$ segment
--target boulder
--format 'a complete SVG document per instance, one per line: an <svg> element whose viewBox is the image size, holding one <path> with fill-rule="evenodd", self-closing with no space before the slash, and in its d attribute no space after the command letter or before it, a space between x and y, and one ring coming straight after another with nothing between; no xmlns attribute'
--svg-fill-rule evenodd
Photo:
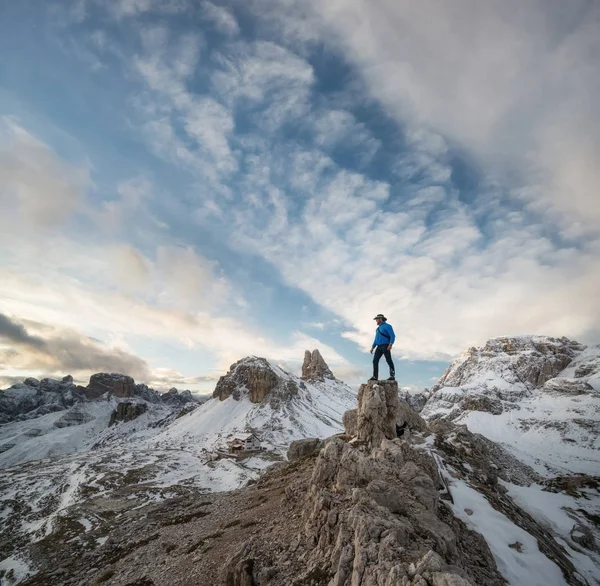
<svg viewBox="0 0 600 586"><path fill-rule="evenodd" d="M398 401L396 420L396 425L403 429L409 428L407 429L414 431L423 432L427 431L427 424L425 420L411 407L409 403L403 400Z"/></svg>
<svg viewBox="0 0 600 586"><path fill-rule="evenodd" d="M354 409L345 411L342 419L346 435L350 437L355 437L357 433L357 425L358 409Z"/></svg>
<svg viewBox="0 0 600 586"><path fill-rule="evenodd" d="M570 535L573 541L586 548L593 551L598 551L593 533L590 528L580 523L576 523L571 530Z"/></svg>
<svg viewBox="0 0 600 586"><path fill-rule="evenodd" d="M308 350L305 351L304 361L302 367L302 379L310 381L322 380L335 378L327 364L320 353L316 348L312 353Z"/></svg>
<svg viewBox="0 0 600 586"><path fill-rule="evenodd" d="M307 438L305 439L297 440L292 442L287 452L288 461L292 461L310 455L322 447L323 443L319 438Z"/></svg>

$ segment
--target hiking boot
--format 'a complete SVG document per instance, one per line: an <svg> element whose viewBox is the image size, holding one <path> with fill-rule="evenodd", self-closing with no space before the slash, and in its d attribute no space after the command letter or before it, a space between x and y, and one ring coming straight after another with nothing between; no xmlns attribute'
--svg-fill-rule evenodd
<svg viewBox="0 0 600 586"><path fill-rule="evenodd" d="M369 378L371 379L367 379L370 381L378 381L378 378L374 377Z"/></svg>
<svg viewBox="0 0 600 586"><path fill-rule="evenodd" d="M389 381L394 381L396 380L395 377L396 376L391 376L386 380Z"/></svg>

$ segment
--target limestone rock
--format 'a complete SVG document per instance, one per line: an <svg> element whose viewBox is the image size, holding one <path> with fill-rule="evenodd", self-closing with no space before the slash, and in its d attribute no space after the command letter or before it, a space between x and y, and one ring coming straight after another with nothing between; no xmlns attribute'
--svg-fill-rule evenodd
<svg viewBox="0 0 600 586"><path fill-rule="evenodd" d="M499 399L483 395L475 395L473 396L469 396L460 401L458 405L462 411L478 411L490 413L494 415L501 415L504 409L502 403Z"/></svg>
<svg viewBox="0 0 600 586"><path fill-rule="evenodd" d="M594 393L594 388L589 384L581 380L573 380L557 377L546 382L542 389L543 391L557 394L576 395Z"/></svg>
<svg viewBox="0 0 600 586"><path fill-rule="evenodd" d="M302 367L302 379L310 381L329 379L333 379L335 378L329 367L318 350L316 349L311 352L306 349L304 360Z"/></svg>
<svg viewBox="0 0 600 586"><path fill-rule="evenodd" d="M292 442L287 452L288 461L292 461L311 454L322 447L323 443L319 438L307 438L305 439L297 440Z"/></svg>
<svg viewBox="0 0 600 586"><path fill-rule="evenodd" d="M243 396L247 396L252 403L262 403L268 396L270 400L285 400L295 396L298 392L297 384L290 378L286 378L282 370L277 372L265 358L247 357L232 365L228 373L220 378L213 393L213 397L218 398L222 401L231 396L236 400L240 400Z"/></svg>
<svg viewBox="0 0 600 586"><path fill-rule="evenodd" d="M136 388L133 377L115 373L110 374L106 373L99 373L91 376L86 393L89 398L96 398L106 393L110 393L116 397L121 398L129 398L134 396Z"/></svg>
<svg viewBox="0 0 600 586"><path fill-rule="evenodd" d="M355 437L357 433L357 427L358 409L351 409L344 412L342 420L344 427L346 435L350 437Z"/></svg>
<svg viewBox="0 0 600 586"><path fill-rule="evenodd" d="M397 409L396 424L402 427L407 427L409 430L423 432L427 430L427 423L410 405L410 404L403 400L399 400Z"/></svg>
<svg viewBox="0 0 600 586"><path fill-rule="evenodd" d="M476 377L482 367L496 372L510 383L524 383L530 388L538 388L563 370L585 346L565 338L556 338L540 336L524 336L520 337L490 339L482 348L472 347L451 364L433 388L433 393L444 387L459 387L467 384Z"/></svg>
<svg viewBox="0 0 600 586"><path fill-rule="evenodd" d="M110 418L109 427L116 423L130 421L135 419L147 411L147 405L144 403L120 402L112 413Z"/></svg>
<svg viewBox="0 0 600 586"><path fill-rule="evenodd" d="M398 414L398 388L397 383L392 381L388 382L370 381L360 386L358 393L357 436L359 440L367 442L371 446L378 446L383 439L396 439L396 425Z"/></svg>
<svg viewBox="0 0 600 586"><path fill-rule="evenodd" d="M183 406L188 403L197 402L197 401L189 390L185 390L180 392L174 387L167 392L160 395L160 401L168 405L175 406Z"/></svg>

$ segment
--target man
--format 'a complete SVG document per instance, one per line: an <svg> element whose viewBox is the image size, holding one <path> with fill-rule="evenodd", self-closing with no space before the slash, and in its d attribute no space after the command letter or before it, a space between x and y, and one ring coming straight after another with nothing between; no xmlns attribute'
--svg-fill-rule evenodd
<svg viewBox="0 0 600 586"><path fill-rule="evenodd" d="M374 319L377 324L376 334L373 345L370 351L372 355L375 350L373 361L373 376L370 380L378 380L378 376L379 362L383 354L389 367L390 377L386 380L395 381L395 370L391 355L392 347L395 341L395 335L392 326L387 323L387 318L382 314L378 314Z"/></svg>

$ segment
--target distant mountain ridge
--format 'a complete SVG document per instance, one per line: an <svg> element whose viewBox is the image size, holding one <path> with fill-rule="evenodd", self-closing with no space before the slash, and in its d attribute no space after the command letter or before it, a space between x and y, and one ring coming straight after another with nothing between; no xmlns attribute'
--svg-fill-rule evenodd
<svg viewBox="0 0 600 586"><path fill-rule="evenodd" d="M89 383L86 387L75 384L72 376L68 375L60 380L49 378L39 380L31 377L0 392L0 424L9 422L36 418L54 412L69 409L78 403L96 400L104 396L112 396L118 399L137 398L152 403L179 406L199 401L187 390L180 392L174 387L165 393L160 393L144 384L136 384L132 377L116 373L98 373L91 376Z"/></svg>

